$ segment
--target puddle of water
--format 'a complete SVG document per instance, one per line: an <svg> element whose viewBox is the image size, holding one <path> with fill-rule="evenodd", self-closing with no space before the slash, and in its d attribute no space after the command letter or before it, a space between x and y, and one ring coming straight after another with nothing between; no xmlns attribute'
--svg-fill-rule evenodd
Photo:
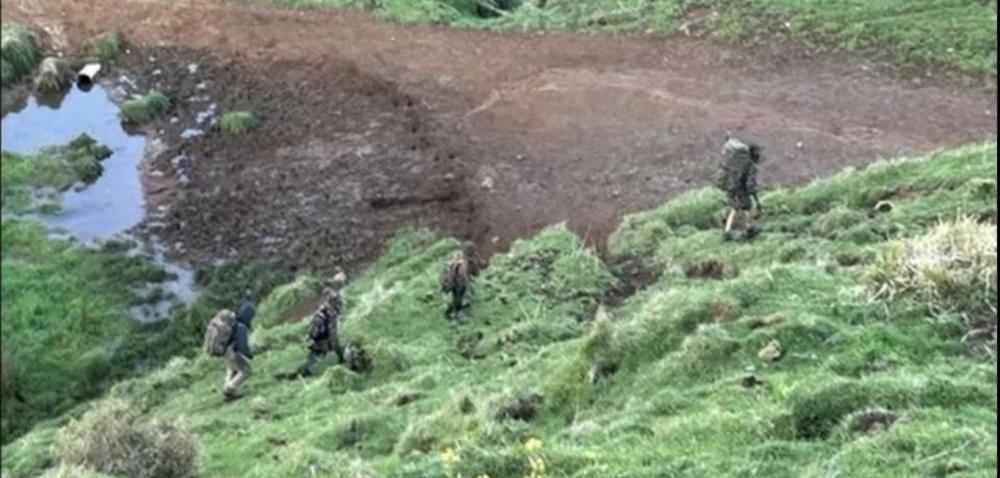
<svg viewBox="0 0 1000 478"><path fill-rule="evenodd" d="M65 229L78 238L85 241L112 235L130 229L141 220L145 211L145 202L139 176L139 167L146 144L145 136L128 134L121 125L118 115L118 108L101 85L96 85L86 92L73 87L61 101L51 102L32 97L23 109L7 114L2 121L2 146L4 150L22 153L33 153L46 146L65 144L82 133L86 133L113 150L112 156L103 162L104 172L94 184L82 189L64 192L62 200L63 210L59 215L39 217L48 225Z"/></svg>
<svg viewBox="0 0 1000 478"><path fill-rule="evenodd" d="M162 288L164 299L152 304L132 308L129 313L137 321L146 323L169 318L177 304L191 304L197 297L193 270L166 260L165 249L155 237L142 241L127 232L142 221L146 213L140 166L147 147L155 146L156 141L149 141L142 135L130 134L123 128L118 115L119 110L104 87L95 84L86 91L74 87L62 98L29 98L23 107L3 116L0 141L4 150L27 154L34 153L44 147L65 144L84 132L113 150L112 156L103 161L104 172L96 182L81 189L62 193L62 211L55 215L32 214L33 218L52 228L52 236L65 239L74 238L86 243L117 237L129 239L137 245L129 254L148 254L172 277L163 283L142 285L136 290L143 294Z"/></svg>
<svg viewBox="0 0 1000 478"><path fill-rule="evenodd" d="M163 299L151 304L135 306L130 309L130 315L137 321L141 323L149 323L170 318L179 304L192 304L198 297L195 282L195 274L193 270L167 260L165 248L159 241L155 236L144 242L144 246L132 250L133 255L144 252L148 255L167 272L169 279L163 283L146 285L136 290L144 296L156 289L160 289L164 292ZM132 239L138 241L134 236L121 236Z"/></svg>

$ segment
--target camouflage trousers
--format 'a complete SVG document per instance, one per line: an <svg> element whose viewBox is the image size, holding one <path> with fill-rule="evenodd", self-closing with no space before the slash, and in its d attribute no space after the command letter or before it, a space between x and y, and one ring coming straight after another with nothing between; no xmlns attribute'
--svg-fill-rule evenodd
<svg viewBox="0 0 1000 478"><path fill-rule="evenodd" d="M321 358L325 357L331 350L335 353L340 363L344 363L344 356L343 349L339 343L339 339L332 337L325 341L312 343L309 348L309 353L305 362L298 368L298 375L312 375L315 366Z"/></svg>
<svg viewBox="0 0 1000 478"><path fill-rule="evenodd" d="M224 393L229 396L235 396L239 389L248 379L252 373L251 362L249 358L242 354L234 351L230 349L227 353L225 358L226 362L226 374L224 384Z"/></svg>
<svg viewBox="0 0 1000 478"><path fill-rule="evenodd" d="M753 200L751 194L746 191L733 191L727 193L727 201L730 208L734 210L743 211L750 211L753 207Z"/></svg>
<svg viewBox="0 0 1000 478"><path fill-rule="evenodd" d="M467 305L464 300L466 293L466 288L456 288L451 291L452 300L446 312L446 316L450 318L457 316Z"/></svg>

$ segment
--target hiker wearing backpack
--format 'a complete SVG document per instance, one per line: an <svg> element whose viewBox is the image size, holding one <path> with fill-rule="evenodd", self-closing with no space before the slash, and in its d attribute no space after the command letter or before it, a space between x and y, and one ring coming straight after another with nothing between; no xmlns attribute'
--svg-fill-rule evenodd
<svg viewBox="0 0 1000 478"><path fill-rule="evenodd" d="M472 275L479 269L474 246L467 242L463 250L455 252L451 260L447 265L442 273L440 281L441 291L451 295L452 300L444 316L450 320L456 318L463 309L468 308L470 304L465 303L464 298L470 288Z"/></svg>
<svg viewBox="0 0 1000 478"><path fill-rule="evenodd" d="M329 281L329 287L325 290L326 301L313 315L308 332L309 352L306 360L291 377L310 376L314 373L314 368L318 361L332 351L336 354L339 363L345 363L344 350L339 341L339 321L343 303L341 293L341 289L346 282L346 276L340 272Z"/></svg>
<svg viewBox="0 0 1000 478"><path fill-rule="evenodd" d="M735 138L729 137L724 145L722 153L723 157L717 187L726 193L729 208L723 234L726 240L734 239L733 228L737 221L741 219L744 224L744 237L751 238L758 234L756 220L760 215L761 211L757 188L757 166L764 160L759 146L753 143L747 144Z"/></svg>
<svg viewBox="0 0 1000 478"><path fill-rule="evenodd" d="M226 363L226 372L223 391L227 400L232 400L238 398L238 390L251 374L251 362L255 354L249 339L253 319L255 315L255 307L248 293L247 298L239 310L239 315L227 309L220 311L210 322L206 331L203 348L208 355L223 358Z"/></svg>

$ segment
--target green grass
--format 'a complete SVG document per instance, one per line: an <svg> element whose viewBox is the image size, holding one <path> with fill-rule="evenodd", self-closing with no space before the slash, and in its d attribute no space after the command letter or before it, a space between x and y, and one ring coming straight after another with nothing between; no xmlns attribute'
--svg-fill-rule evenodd
<svg viewBox="0 0 1000 478"><path fill-rule="evenodd" d="M220 128L223 132L233 135L243 135L256 128L259 123L258 119L251 111L231 111L222 115L219 122Z"/></svg>
<svg viewBox="0 0 1000 478"><path fill-rule="evenodd" d="M150 297L136 289L148 285L155 287L167 278L162 268L146 256L126 254L113 242L99 249L84 247L77 242L50 238L44 228L34 221L17 218L17 214L32 212L47 213L59 208L59 192L79 182L93 182L101 173L100 161L112 152L84 134L66 145L49 147L32 156L3 152L0 185L2 193L2 290L0 294L3 357L2 442L7 443L41 420L52 418L73 409L81 401L96 396L116 381L155 366L178 353L190 353L201 340L202 319L221 307L234 307L247 288L260 295L291 278L272 264L218 265L201 268L195 278L202 295L194 305L182 308L170 322L139 326L128 317L128 307L144 304Z"/></svg>
<svg viewBox="0 0 1000 478"><path fill-rule="evenodd" d="M420 477L464 476L519 477L531 473L530 459L544 459L547 477L828 477L995 476L996 464L996 344L982 350L960 343L967 326L959 310L940 310L920 301L870 298L867 281L879 255L899 241L921 240L941 222L967 216L996 223L996 145L959 148L915 159L884 162L795 189L771 191L763 199L768 214L763 235L754 242L723 242L717 226L725 202L713 191L699 191L625 221L610 243L616 258L641 257L663 277L616 308L598 307L623 281L574 235L559 225L513 244L509 252L495 256L474 285L471 308L460 323L444 320L446 298L437 292L438 272L459 243L421 230L403 232L370 270L347 285L343 340L363 343L375 363L373 372L358 375L327 359L314 378L280 382L272 375L294 369L304 358L305 322L277 323L300 301L316 293L316 282L304 276L274 291L262 306L254 340L263 348L241 402L225 405L220 394L223 364L203 356L179 358L141 378L119 382L106 399L121 400L141 412L140 422L183 420L201 443L201 474L214 477L349 476ZM59 463L52 445L63 430L62 419L46 422L3 449L4 477L34 476ZM887 431L851 432L847 417L868 407L884 407L904 417ZM498 418L501 410L533 395L542 397L534 418L525 421ZM718 279L686 275L684 264L720 260L736 272ZM775 339L782 345L784 357L775 363L758 358L758 350ZM890 212L872 212L873 203L888 198L895 204ZM764 382L751 390L740 385L747 372ZM218 270L202 278L226 284L229 272ZM209 313L188 322L197 335ZM604 379L592 380L592 369L607 365ZM540 450L527 450L526 441L540 438ZM444 461L442 452L449 449L461 459Z"/></svg>
<svg viewBox="0 0 1000 478"><path fill-rule="evenodd" d="M4 20L0 26L0 56L3 60L2 77L2 86L9 86L23 79L29 77L40 59L37 49L35 38L28 28L20 24Z"/></svg>
<svg viewBox="0 0 1000 478"><path fill-rule="evenodd" d="M36 210L58 199L59 193L71 187L78 182L93 183L103 172L102 160L110 156L111 150L84 134L67 145L48 147L35 154L25 155L4 151L0 160L0 175L3 185L0 195L0 203L5 212L21 213Z"/></svg>
<svg viewBox="0 0 1000 478"><path fill-rule="evenodd" d="M272 3L290 7L354 8L372 10L384 17L395 21L445 23L461 27L501 30L542 30L617 33L637 32L655 34L673 34L679 31L707 34L734 41L755 44L777 40L792 42L816 52L832 48L849 51L858 51L908 67L931 65L957 69L971 74L996 76L996 2L977 0L766 0L731 2L720 0L590 0L585 2L573 0L548 0L542 9L535 0L526 0L502 15L483 18L478 15L475 0L388 0L377 2L358 0L239 0L245 2Z"/></svg>
<svg viewBox="0 0 1000 478"><path fill-rule="evenodd" d="M115 59L120 53L121 44L118 32L112 31L100 35L92 40L91 49L94 56L103 63L109 62Z"/></svg>
<svg viewBox="0 0 1000 478"><path fill-rule="evenodd" d="M124 123L139 125L150 123L163 114L170 106L170 101L168 97L161 92L156 90L151 90L145 95L139 96L125 102L121 105L120 116Z"/></svg>
<svg viewBox="0 0 1000 478"><path fill-rule="evenodd" d="M58 93L69 87L72 83L72 74L70 71L68 63L55 57L46 57L40 64L34 80L34 85L37 90L46 93Z"/></svg>
<svg viewBox="0 0 1000 478"><path fill-rule="evenodd" d="M87 251L74 243L47 239L42 227L30 222L4 219L2 226L2 293L3 349L18 371L18 388L24 402L4 396L3 431L4 441L22 431L36 420L68 409L81 399L92 396L113 380L124 376L122 368L129 366L121 359L129 354L127 341L139 332L138 327L125 318L125 308L139 298L129 290L133 285L163 280L163 271L148 261L107 253Z"/></svg>

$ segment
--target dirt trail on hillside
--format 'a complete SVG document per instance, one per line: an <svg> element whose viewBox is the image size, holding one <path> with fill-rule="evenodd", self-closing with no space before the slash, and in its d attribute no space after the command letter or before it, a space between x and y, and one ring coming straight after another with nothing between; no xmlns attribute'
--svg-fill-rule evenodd
<svg viewBox="0 0 1000 478"><path fill-rule="evenodd" d="M132 46L125 65L134 72L181 70L165 87L189 94L182 66L193 60L206 67L219 103L263 110L263 127L249 139L234 140L212 135L183 144L184 152L201 158L190 174L190 183L174 196L164 235L192 255L280 256L306 253L299 265L367 262L390 230L412 223L441 228L498 248L547 224L565 221L600 244L623 214L654 206L683 191L708 184L723 139L727 131L762 143L770 160L762 174L767 185L796 184L883 156L914 153L972 141L996 140L995 90L946 87L885 75L876 66L839 57L812 59L772 51L757 53L700 39L497 34L382 22L360 13L284 10L193 1L51 0L3 0L3 16L26 20L46 30L50 45L68 48L101 31L120 30ZM194 108L180 100L178 109Z"/></svg>

